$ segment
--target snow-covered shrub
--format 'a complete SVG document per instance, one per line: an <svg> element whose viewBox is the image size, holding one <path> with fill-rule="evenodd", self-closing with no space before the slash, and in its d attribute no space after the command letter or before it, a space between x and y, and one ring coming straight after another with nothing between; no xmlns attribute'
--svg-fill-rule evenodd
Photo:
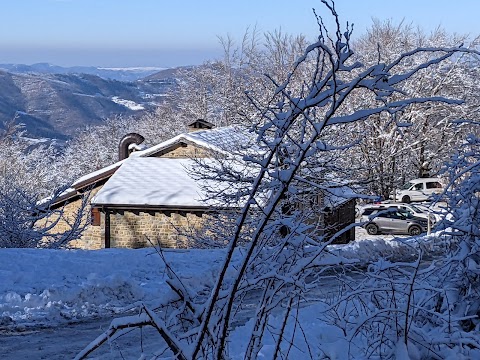
<svg viewBox="0 0 480 360"><path fill-rule="evenodd" d="M404 111L413 104L436 102L457 106L461 101L439 96L414 96L407 90L410 77L459 53L472 52L462 47L444 48L418 48L396 56L391 61L367 66L355 61L350 43L351 29L343 31L332 3L323 1L338 26L334 32L327 31L322 20L318 19L320 30L318 41L308 47L283 81L270 77L274 92L267 105L251 96L252 105L255 110L252 128L259 143L268 151L244 159L259 168L248 189L241 194L243 204L227 243L224 262L207 296L191 290L173 271L169 271L171 296L163 298L158 311L144 307L138 316L115 320L108 331L90 344L77 358L81 360L116 333L133 327L152 326L159 332L158 354L183 359L228 359L239 355L231 353L232 329L248 303L256 307L247 333L236 346L245 360L259 358L268 341L272 358L287 358L297 339L288 335L292 328L303 330L297 312L314 287L321 287L326 272L347 273L353 260L340 257L328 257L328 244L336 237L310 231L315 227L303 220L308 216L300 211L281 211L285 201L302 198L304 185L308 190L325 190L325 177L316 175L331 169L310 164L323 164L332 152L345 150L355 145L357 141L348 138L332 142L328 134L383 113L394 114ZM452 332L452 312L436 308L439 296L445 295L439 264L431 265L424 262L423 249L420 245L416 262L394 263L383 260L371 266L364 281L345 282L348 290L331 305L332 311L317 316L328 316L340 329L352 347L351 355L362 357L391 358L401 355L439 357L441 351L467 343L476 345L468 332ZM348 99L360 95L370 98L367 107L347 107ZM321 351L323 344L311 342L304 357L311 357ZM309 74L309 79L299 86L291 81L298 72ZM428 58L424 63L414 61L417 57ZM288 231L278 235L283 226L288 226ZM266 201L258 201L267 190ZM249 241L241 246L246 233Z"/></svg>
<svg viewBox="0 0 480 360"><path fill-rule="evenodd" d="M70 241L78 239L87 225L83 217L87 203L87 197L83 199L82 204L78 210L74 213L66 214L64 205L53 209L51 206L60 195L63 189L58 190L51 198L40 199L38 195L29 192L14 185L9 186L3 185L0 189L0 248L35 248L39 247L50 248L66 247ZM54 230L56 225L60 222L64 223L63 229L58 230Z"/></svg>
<svg viewBox="0 0 480 360"><path fill-rule="evenodd" d="M323 315L326 321L339 327L350 344L350 356L358 352L366 357L397 358L401 352L412 359L468 358L480 357L480 340L478 335L480 325L480 139L470 135L459 151L445 167L445 173L450 177L450 183L445 195L448 214L439 226L443 228L443 236L433 240L443 244L437 244L437 248L443 248L445 252L433 258L420 238L416 247L418 258L413 262L397 262L381 259L370 266L361 281L353 274L344 279L344 287L339 297L329 303L330 309Z"/></svg>

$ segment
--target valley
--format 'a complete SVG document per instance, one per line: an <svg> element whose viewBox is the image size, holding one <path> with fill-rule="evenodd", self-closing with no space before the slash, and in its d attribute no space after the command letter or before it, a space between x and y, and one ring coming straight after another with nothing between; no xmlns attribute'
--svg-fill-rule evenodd
<svg viewBox="0 0 480 360"><path fill-rule="evenodd" d="M133 81L121 81L84 73L59 73L19 71L15 67L8 71L3 69L0 64L0 127L4 129L10 124L21 125L27 137L37 139L45 138L63 141L68 139L81 129L100 124L107 118L117 115L130 115L143 111L149 111L162 102L170 89L175 86L175 80L171 75L171 71L155 73L155 77L140 79ZM121 74L126 73L124 69L109 69L109 73L117 71ZM59 70L52 65L52 71ZM152 75L150 71L142 74Z"/></svg>

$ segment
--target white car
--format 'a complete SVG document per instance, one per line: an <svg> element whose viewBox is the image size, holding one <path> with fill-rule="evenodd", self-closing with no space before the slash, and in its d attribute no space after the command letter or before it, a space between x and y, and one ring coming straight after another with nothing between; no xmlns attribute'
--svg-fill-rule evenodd
<svg viewBox="0 0 480 360"><path fill-rule="evenodd" d="M409 203L413 201L426 201L432 198L432 194L441 194L444 190L443 186L439 178L420 178L418 179L411 180L404 185L403 189L396 191L395 196L395 200L404 203Z"/></svg>
<svg viewBox="0 0 480 360"><path fill-rule="evenodd" d="M438 222L442 220L446 217L448 213L446 209L446 203L439 202L434 205L435 206L429 205L415 204L415 207L419 208L419 209L429 213L435 217L435 221Z"/></svg>

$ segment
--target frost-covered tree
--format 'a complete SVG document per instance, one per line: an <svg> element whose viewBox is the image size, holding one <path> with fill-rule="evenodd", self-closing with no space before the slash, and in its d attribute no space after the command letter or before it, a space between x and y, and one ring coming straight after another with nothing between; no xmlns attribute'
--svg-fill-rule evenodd
<svg viewBox="0 0 480 360"><path fill-rule="evenodd" d="M138 117L115 116L106 120L102 125L87 127L67 143L62 155L56 159L55 165L57 169L55 182L57 186L69 184L78 177L112 164L118 161L118 148L120 140L127 134L133 132L138 133L145 137L145 146L152 146L168 139L186 130L186 123L177 117L174 109L169 105L163 104L151 112L144 113Z"/></svg>
<svg viewBox="0 0 480 360"><path fill-rule="evenodd" d="M24 138L22 128L18 126L11 126L7 124L6 128L0 135L0 185L4 188L11 188L22 189L30 194L44 196L51 193L55 187L54 181L55 175L55 160L58 153L57 149L51 144L32 142L30 139Z"/></svg>
<svg viewBox="0 0 480 360"><path fill-rule="evenodd" d="M452 108L442 103L418 104L395 114L383 114L375 116L367 124L351 129L351 135L359 138L360 146L350 153L355 165L359 163L366 165L362 178L368 178L370 191L387 197L395 186L401 186L407 179L437 175L445 159L449 157L466 133L467 124L458 125L458 119L474 119L478 118L479 101L476 95L478 91L478 67L475 59L459 54L440 63L422 70L412 76L412 81L402 86L401 90L413 97L428 96L445 96L465 100L463 105ZM416 48L452 46L457 46L468 42L467 36L451 35L439 27L429 35L405 23L395 24L390 20L382 22L376 19L371 28L355 42L354 46L357 59L365 64L372 64L392 61L398 53L411 51ZM429 54L420 53L398 64L398 68L406 68L426 62L430 60ZM350 107L364 107L373 99L360 95L351 100ZM469 42L469 47L474 48L479 42L475 39Z"/></svg>
<svg viewBox="0 0 480 360"><path fill-rule="evenodd" d="M301 54L307 43L303 36L291 36L278 31L262 35L254 28L246 31L239 45L230 37L220 37L220 42L224 50L224 55L222 59L206 63L200 66L183 69L178 76L179 81L178 86L171 94L173 101L178 108L179 114L187 122L193 119L201 118L220 126L243 123L248 123L254 111L245 92L266 104L273 94L269 81L263 74L268 74L274 79L284 79L295 61ZM296 79L300 74L295 74Z"/></svg>
<svg viewBox="0 0 480 360"><path fill-rule="evenodd" d="M23 136L24 134L21 127L8 124L0 135L0 248L15 247L21 248L28 247L45 247L54 248L66 246L72 240L79 238L86 224L80 221L86 205L81 206L76 215L67 219L64 215L64 207L51 208L52 204L60 195L64 189L59 187L55 180L57 173L60 169L56 168L56 158L58 151L53 145L39 144ZM66 220L64 230L60 231L54 231L55 225L62 220Z"/></svg>
<svg viewBox="0 0 480 360"><path fill-rule="evenodd" d="M444 221L445 230L452 235L452 252L444 268L447 281L445 288L450 289L440 300L444 308L451 311L458 317L462 318L460 324L463 330L468 332L477 331L480 327L480 208L480 139L471 133L445 168L450 184L447 194L447 208L449 215Z"/></svg>
<svg viewBox="0 0 480 360"><path fill-rule="evenodd" d="M337 298L330 300L326 313L320 316L326 323L336 325L345 336L348 357L354 357L354 353L361 351L367 357L380 357L386 359L408 358L413 359L476 358L480 356L480 340L478 336L480 309L480 259L479 255L480 227L480 140L471 134L443 169L444 174L449 180L445 208L448 214L439 226L435 235L415 242L409 240L406 244L417 258L413 261L396 261L392 259L381 259L371 264L361 278L352 273L343 280L344 288Z"/></svg>
<svg viewBox="0 0 480 360"><path fill-rule="evenodd" d="M54 195L49 198L41 198L36 194L10 184L8 186L4 184L0 188L0 248L63 248L68 247L69 242L78 239L87 225L83 220L87 204L87 196L82 202L81 206L73 213L66 213L65 206L51 207L61 195L64 189L57 189ZM55 227L59 222L64 223L60 230Z"/></svg>
<svg viewBox="0 0 480 360"><path fill-rule="evenodd" d="M156 311L144 306L139 315L114 321L109 329L76 357L82 359L116 333L147 325L153 326L159 333L158 353L182 359L226 359L230 357L229 346L231 341L240 342L246 359L258 358L267 338L273 339L272 358L288 358L293 346L306 348L305 356L313 358L321 352L322 343L305 343L307 337L297 334L303 331L297 311L312 286L321 286L319 275L328 268L327 263L343 264L344 258L328 259L327 247L335 237L312 232L312 227L297 214L277 222L278 216L287 197L300 195L299 183L307 184L312 188L321 188L325 184L307 176L309 160L315 161L331 151L345 149L356 144L355 139L338 144L331 133L367 122L373 117L386 113L393 116L409 110L414 104L441 103L457 106L463 102L432 94L416 97L404 91L417 74L461 53L469 53L468 49L460 47L422 47L400 54L388 61L367 66L355 60L350 44L351 28L344 30L339 25L330 33L319 18L320 33L317 42L309 45L283 81L269 77L273 88L270 99L266 104L250 96L251 104L256 111L252 120L257 138L267 150L260 156L245 158L258 170L248 191L240 194L244 205L228 238L224 262L207 298L199 296L199 290L188 286L169 269L171 296L163 301ZM242 309L244 298L255 296L256 308L248 337L232 340L232 326ZM398 343L400 338L407 347L413 340L405 331L382 333L380 328L374 336L388 336L388 340L380 340L382 344ZM352 107L349 99L362 96L368 99L363 107ZM297 73L310 75L301 87L293 80ZM338 25L339 20L332 3L323 1ZM360 329L364 317L356 318L352 312L352 318L346 318ZM415 278L419 268L415 262L404 266L415 269L410 278ZM378 355L377 349L368 347L360 350L368 354ZM289 231L278 236L282 226L288 224ZM418 57L425 57L425 62L414 61ZM409 286L407 282L406 299L408 305ZM411 319L408 310L403 319ZM379 329L376 321L372 326L375 330ZM263 196L268 189L268 197Z"/></svg>
<svg viewBox="0 0 480 360"><path fill-rule="evenodd" d="M459 55L415 74L415 81L403 87L402 91L413 97L443 95L465 100L464 105L451 109L441 104L431 104L417 105L396 114L380 114L373 116L365 127L350 127L347 132L343 126L330 133L331 140L338 146L345 143L345 139L356 138L360 144L349 156L350 161L339 161L337 166L351 169L357 179L363 180L370 193L388 197L392 190L411 178L437 174L444 160L465 134L468 125L458 125L457 119L473 119L477 116L478 100L475 95L478 91L476 60ZM253 29L246 32L239 46L230 37L220 38L224 51L224 58L197 68L186 69L181 77L178 91L174 94L175 102L179 104L180 116L186 118L204 118L218 125L226 125L234 123L248 123L255 111L247 97L254 97L258 104L266 105L273 95L266 73L275 81L284 78L307 42L304 37L286 35L279 31L262 35ZM468 41L467 36L451 35L439 28L429 34L404 23L397 24L375 20L371 28L353 44L356 60L368 65L392 61L399 52L407 52L419 47L457 46ZM315 59L306 59L303 66L291 78L292 91L301 89L316 65ZM359 91L354 98L345 103L345 107L353 109L370 106L376 99ZM397 66L405 68L428 61L428 55L417 54L407 61ZM477 40L469 41L469 46L475 48Z"/></svg>

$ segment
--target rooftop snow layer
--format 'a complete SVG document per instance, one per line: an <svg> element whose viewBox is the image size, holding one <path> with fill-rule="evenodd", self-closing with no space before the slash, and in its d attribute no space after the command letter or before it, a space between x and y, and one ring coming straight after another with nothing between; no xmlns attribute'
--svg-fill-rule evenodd
<svg viewBox="0 0 480 360"><path fill-rule="evenodd" d="M204 202L207 197L206 191L200 187L201 183L208 188L214 188L222 185L212 180L199 181L192 178L188 172L193 170L195 163L192 159L152 158L141 158L131 157L126 160L92 200L92 205L111 205L175 207L205 207L215 205L213 201Z"/></svg>
<svg viewBox="0 0 480 360"><path fill-rule="evenodd" d="M120 167L125 160L122 160L110 165L90 173L83 176L77 179L72 185L73 188L84 183L86 183L93 179L98 178L103 176L103 175L115 170L116 168Z"/></svg>
<svg viewBox="0 0 480 360"><path fill-rule="evenodd" d="M352 199L357 199L358 195L351 187L347 186L340 186L336 187L329 187L324 190L325 197L324 204L326 206L333 208L337 207L348 201Z"/></svg>
<svg viewBox="0 0 480 360"><path fill-rule="evenodd" d="M156 153L182 140L194 143L200 146L222 153L228 153L232 154L237 151L242 152L258 152L260 151L254 140L254 137L240 128L235 126L229 126L227 127L222 127L206 130L202 130L178 135L173 138L159 144L151 147L143 151L132 153L132 157L145 157Z"/></svg>

